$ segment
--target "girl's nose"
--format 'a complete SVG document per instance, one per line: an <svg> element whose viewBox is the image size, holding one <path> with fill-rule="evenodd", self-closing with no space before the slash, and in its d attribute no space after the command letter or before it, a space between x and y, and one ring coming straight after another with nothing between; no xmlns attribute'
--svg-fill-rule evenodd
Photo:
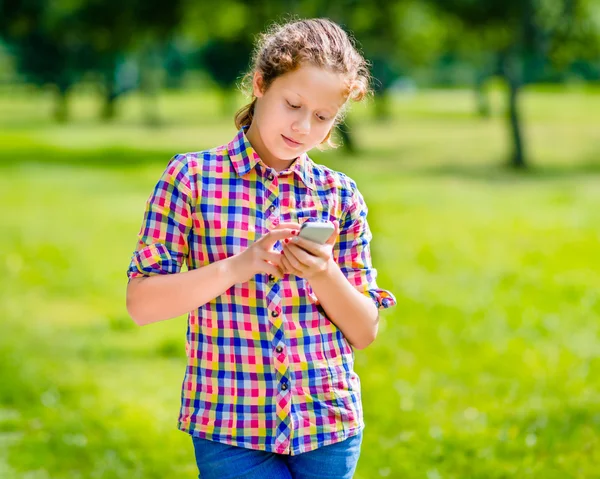
<svg viewBox="0 0 600 479"><path fill-rule="evenodd" d="M297 132L303 134L308 134L310 131L310 120L306 115L301 118L295 121L293 125L292 124L292 129Z"/></svg>

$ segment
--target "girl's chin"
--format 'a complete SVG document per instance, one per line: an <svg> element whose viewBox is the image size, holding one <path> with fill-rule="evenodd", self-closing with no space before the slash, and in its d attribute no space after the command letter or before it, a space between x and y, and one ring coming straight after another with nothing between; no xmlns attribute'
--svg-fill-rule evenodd
<svg viewBox="0 0 600 479"><path fill-rule="evenodd" d="M295 159L303 153L303 151L299 151L297 152L291 151L288 149L276 149L278 150L274 152L274 156L282 162L295 160Z"/></svg>

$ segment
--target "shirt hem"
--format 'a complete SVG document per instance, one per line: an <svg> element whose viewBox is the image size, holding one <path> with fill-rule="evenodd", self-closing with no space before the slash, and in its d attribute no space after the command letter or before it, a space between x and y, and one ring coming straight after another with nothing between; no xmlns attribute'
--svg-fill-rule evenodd
<svg viewBox="0 0 600 479"><path fill-rule="evenodd" d="M318 444L304 445L302 447L290 448L290 453L283 453L277 452L273 446L255 444L251 444L226 437L220 437L217 441L212 434L200 429L193 429L186 427L180 422L178 425L179 430L190 435L190 436L217 442L228 445L238 447L277 454L294 456L309 452L326 446L338 443L360 434L364 429L366 425L362 421L358 426L333 434L337 434L335 438L331 438L323 441Z"/></svg>

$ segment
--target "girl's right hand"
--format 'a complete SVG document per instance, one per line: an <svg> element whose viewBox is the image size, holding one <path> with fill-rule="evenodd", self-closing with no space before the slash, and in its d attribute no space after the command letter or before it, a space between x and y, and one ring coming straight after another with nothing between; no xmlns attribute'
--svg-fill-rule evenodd
<svg viewBox="0 0 600 479"><path fill-rule="evenodd" d="M255 274L269 274L277 278L281 278L284 274L281 268L281 253L273 251L273 247L277 241L283 241L298 234L300 227L298 224L290 223L281 223L276 228L260 238L245 250L232 258L236 262L235 269L235 273L239 282L245 282L252 278Z"/></svg>

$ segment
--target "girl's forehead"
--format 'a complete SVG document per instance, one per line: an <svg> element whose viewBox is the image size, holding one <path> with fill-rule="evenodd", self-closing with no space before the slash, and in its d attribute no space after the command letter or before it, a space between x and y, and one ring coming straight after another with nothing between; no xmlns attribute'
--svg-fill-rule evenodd
<svg viewBox="0 0 600 479"><path fill-rule="evenodd" d="M347 85L344 76L326 69L309 65L305 65L276 79L277 87L280 89L297 95L306 101L310 101L325 107L334 107L338 108L342 106L346 100Z"/></svg>

